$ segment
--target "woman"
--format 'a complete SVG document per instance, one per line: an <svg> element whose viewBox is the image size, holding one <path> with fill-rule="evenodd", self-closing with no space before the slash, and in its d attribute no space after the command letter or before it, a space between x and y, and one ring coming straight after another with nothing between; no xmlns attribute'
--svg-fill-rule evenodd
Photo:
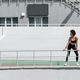
<svg viewBox="0 0 80 80"><path fill-rule="evenodd" d="M70 36L67 44L64 50L63 48L63 51L65 51L67 47L67 50L71 50L71 48L76 51L73 52L75 52L76 56L76 65L79 65L78 60L78 55L79 57L78 50L79 52L78 47L78 37L74 35L76 35L76 34L75 30L70 30L70 34L71 38ZM68 61L68 56L70 55L70 51L67 51L66 62L64 65L66 66Z"/></svg>

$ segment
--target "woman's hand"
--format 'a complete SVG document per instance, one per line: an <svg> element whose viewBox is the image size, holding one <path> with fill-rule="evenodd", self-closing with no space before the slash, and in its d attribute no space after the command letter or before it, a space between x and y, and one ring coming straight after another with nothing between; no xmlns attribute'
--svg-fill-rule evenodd
<svg viewBox="0 0 80 80"><path fill-rule="evenodd" d="M78 51L79 51L79 49L75 49Z"/></svg>
<svg viewBox="0 0 80 80"><path fill-rule="evenodd" d="M64 52L66 49L63 49Z"/></svg>

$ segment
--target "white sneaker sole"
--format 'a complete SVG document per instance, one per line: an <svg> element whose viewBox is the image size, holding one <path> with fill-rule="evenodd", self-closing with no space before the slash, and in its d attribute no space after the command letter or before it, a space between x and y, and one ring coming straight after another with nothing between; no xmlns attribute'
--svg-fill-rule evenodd
<svg viewBox="0 0 80 80"><path fill-rule="evenodd" d="M77 61L76 66L79 66L79 63Z"/></svg>
<svg viewBox="0 0 80 80"><path fill-rule="evenodd" d="M64 64L64 66L67 66L67 64Z"/></svg>

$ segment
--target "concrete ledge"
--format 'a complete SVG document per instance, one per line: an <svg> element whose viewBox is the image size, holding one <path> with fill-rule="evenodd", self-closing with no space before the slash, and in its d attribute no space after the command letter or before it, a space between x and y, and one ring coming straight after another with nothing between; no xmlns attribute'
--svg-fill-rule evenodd
<svg viewBox="0 0 80 80"><path fill-rule="evenodd" d="M0 67L0 70L10 70L23 69L80 69L80 66L22 66L16 67L18 66L13 67L9 66L7 67Z"/></svg>

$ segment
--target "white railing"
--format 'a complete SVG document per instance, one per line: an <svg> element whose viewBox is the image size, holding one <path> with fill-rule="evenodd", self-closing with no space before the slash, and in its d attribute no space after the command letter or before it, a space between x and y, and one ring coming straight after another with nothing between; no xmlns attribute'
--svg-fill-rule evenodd
<svg viewBox="0 0 80 80"><path fill-rule="evenodd" d="M59 27L80 27L80 24L5 24L7 25L3 24L0 24L0 27L56 27L54 26Z"/></svg>
<svg viewBox="0 0 80 80"><path fill-rule="evenodd" d="M59 50L8 50L10 51L7 50L5 51L0 51L0 67L2 63L1 62L2 58L13 58L14 60L14 57L7 57L6 55L7 55L7 52L12 52L16 52L16 57L15 57L17 62L17 66L18 66L18 62L19 58L23 58L24 61L24 58L26 58L26 57L25 57L19 57L19 52L32 52L34 54L32 55L33 61L33 65L36 66L35 64L36 58L41 57L46 57L51 59L49 59L50 63L50 66L52 66L53 57L54 58L56 58L56 60L59 61L59 58L64 57L67 57L65 56L58 56L60 55L56 56L53 56L52 53L52 52L56 52L54 53L59 52L61 52L72 51L70 52L75 51L77 50L65 50L67 51ZM37 52L49 52L49 55L51 56L36 56L35 53L37 54ZM3 52L6 52L6 54L5 56L6 57L2 57ZM27 56L27 57L28 58L32 56ZM69 56L72 57L77 57L75 56ZM55 57L59 57L57 58ZM9 54L8 53L8 55L9 55ZM63 61L64 61L64 60L63 59ZM68 59L68 61L69 61L69 60ZM73 61L73 60L72 59L72 61ZM69 63L68 64L69 66ZM64 65L64 64L63 63L63 65Z"/></svg>

